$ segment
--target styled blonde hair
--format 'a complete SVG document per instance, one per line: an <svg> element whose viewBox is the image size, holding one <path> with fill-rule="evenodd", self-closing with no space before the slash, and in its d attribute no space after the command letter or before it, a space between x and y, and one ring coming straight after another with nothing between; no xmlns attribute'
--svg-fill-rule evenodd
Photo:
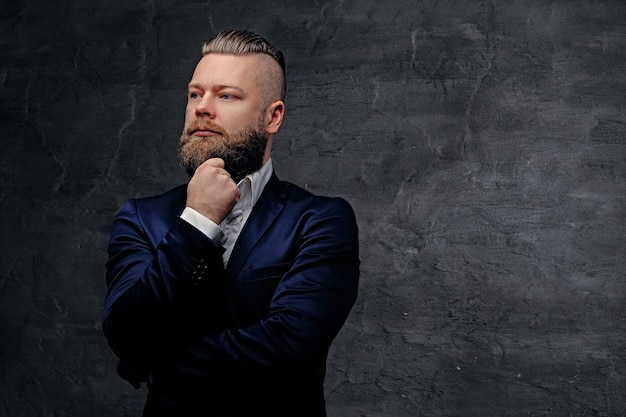
<svg viewBox="0 0 626 417"><path fill-rule="evenodd" d="M203 43L202 50L202 55L215 54L241 55L252 54L263 54L269 56L280 66L281 70L280 74L276 71L271 71L264 75L275 79L267 80L271 84L275 84L279 91L279 99L284 101L286 93L285 68L285 63L283 53L276 49L263 37L253 32L245 30L230 30L223 31Z"/></svg>

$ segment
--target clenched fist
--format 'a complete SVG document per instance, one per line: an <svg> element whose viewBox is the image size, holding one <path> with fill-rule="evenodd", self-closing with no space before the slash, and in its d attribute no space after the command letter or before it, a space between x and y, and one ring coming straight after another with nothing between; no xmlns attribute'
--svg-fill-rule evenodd
<svg viewBox="0 0 626 417"><path fill-rule="evenodd" d="M240 192L238 187L229 174L224 168L224 161L219 158L212 158L201 164L196 170L187 187L187 198L186 205L213 221L214 223L219 224L226 218L239 198Z"/></svg>

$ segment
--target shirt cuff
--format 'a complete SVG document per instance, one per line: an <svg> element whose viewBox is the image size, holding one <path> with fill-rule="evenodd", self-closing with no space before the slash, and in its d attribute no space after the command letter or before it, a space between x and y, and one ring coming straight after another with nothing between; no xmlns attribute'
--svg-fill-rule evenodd
<svg viewBox="0 0 626 417"><path fill-rule="evenodd" d="M209 219L190 207L186 207L181 214L180 217L187 222L196 228L212 240L222 243L224 238L224 234L222 230L219 226Z"/></svg>

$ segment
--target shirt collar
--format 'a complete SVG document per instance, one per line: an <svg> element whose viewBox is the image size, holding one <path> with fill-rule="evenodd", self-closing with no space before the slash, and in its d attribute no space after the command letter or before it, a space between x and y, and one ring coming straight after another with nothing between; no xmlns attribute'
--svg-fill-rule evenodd
<svg viewBox="0 0 626 417"><path fill-rule="evenodd" d="M272 170L272 161L270 158L260 169L248 175L237 184L241 191L243 199L250 199L248 202L250 207L254 207L265 187L271 178Z"/></svg>

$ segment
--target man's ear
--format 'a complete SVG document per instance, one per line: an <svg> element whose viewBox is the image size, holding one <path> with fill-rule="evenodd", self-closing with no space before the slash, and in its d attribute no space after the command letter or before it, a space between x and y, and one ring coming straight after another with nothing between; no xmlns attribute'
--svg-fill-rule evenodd
<svg viewBox="0 0 626 417"><path fill-rule="evenodd" d="M278 100L269 105L266 113L268 120L266 128L266 133L271 134L276 134L281 126L285 110L284 101Z"/></svg>

